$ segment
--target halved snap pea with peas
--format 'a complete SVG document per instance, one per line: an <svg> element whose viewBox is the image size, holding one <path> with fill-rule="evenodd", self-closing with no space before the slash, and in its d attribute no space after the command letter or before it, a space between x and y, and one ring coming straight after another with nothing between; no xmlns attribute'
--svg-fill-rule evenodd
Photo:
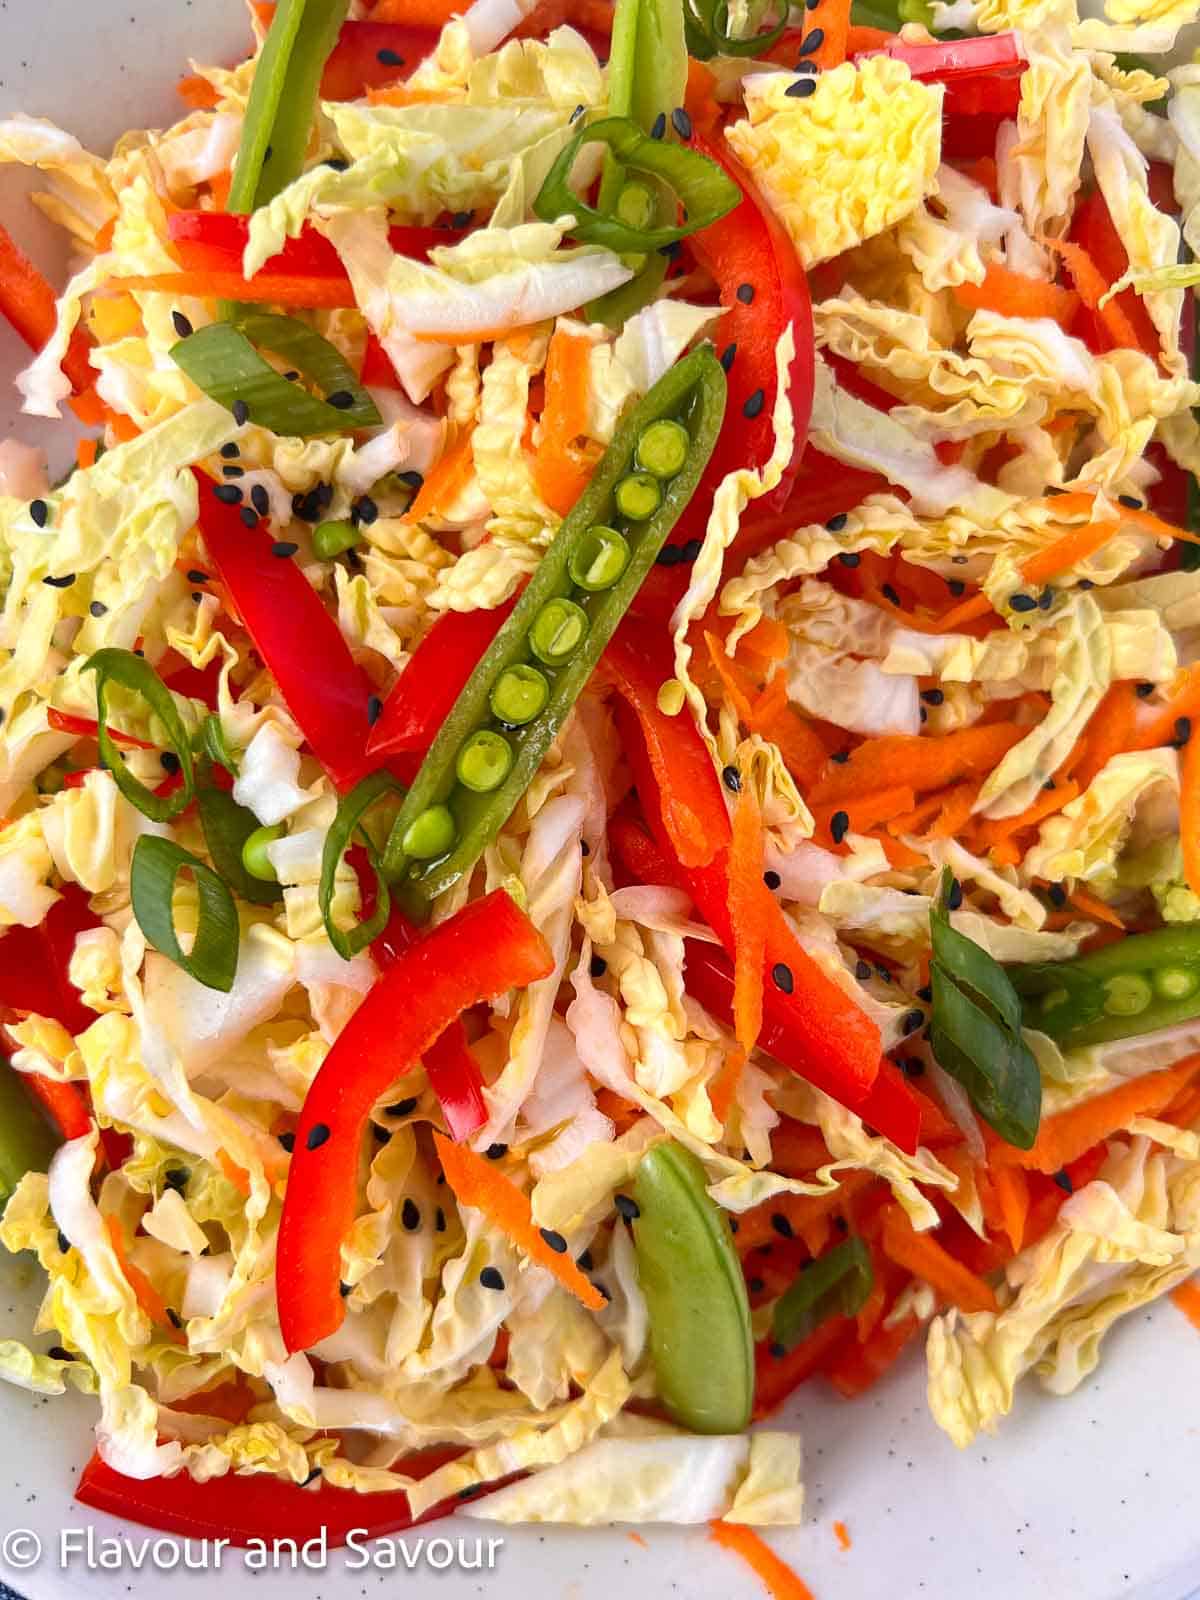
<svg viewBox="0 0 1200 1600"><path fill-rule="evenodd" d="M675 1143L664 1142L650 1149L638 1165L633 1191L639 1213L632 1223L639 1282L647 1305L651 1354L661 1398L673 1419L696 1432L710 1434L739 1433L750 1421L754 1386L754 1348L745 1282L726 1217L708 1195L704 1169L695 1157Z"/></svg>

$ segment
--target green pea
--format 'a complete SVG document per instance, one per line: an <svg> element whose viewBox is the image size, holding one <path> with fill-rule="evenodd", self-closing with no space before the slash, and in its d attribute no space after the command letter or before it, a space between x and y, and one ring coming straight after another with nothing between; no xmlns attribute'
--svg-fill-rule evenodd
<svg viewBox="0 0 1200 1600"><path fill-rule="evenodd" d="M628 475L617 484L614 494L615 503L620 513L633 521L647 521L658 510L662 497L658 481L651 473L642 471Z"/></svg>
<svg viewBox="0 0 1200 1600"><path fill-rule="evenodd" d="M438 804L428 807L415 818L404 834L402 842L403 849L408 856L418 861L432 860L446 853L454 844L457 834L454 817L447 806Z"/></svg>
<svg viewBox="0 0 1200 1600"><path fill-rule="evenodd" d="M522 664L507 668L498 679L489 698L490 708L498 720L510 726L523 726L540 714L549 700L550 686L544 674L535 667Z"/></svg>
<svg viewBox="0 0 1200 1600"><path fill-rule="evenodd" d="M1200 980L1196 975L1179 968L1169 968L1155 971L1152 981L1155 991L1162 998L1172 1000L1186 999L1194 993Z"/></svg>
<svg viewBox="0 0 1200 1600"><path fill-rule="evenodd" d="M594 525L583 534L571 555L568 565L569 575L578 587L588 592L600 592L610 588L621 577L630 560L630 548L622 534L605 525Z"/></svg>
<svg viewBox="0 0 1200 1600"><path fill-rule="evenodd" d="M1104 1010L1111 1016L1132 1016L1141 1014L1150 1004L1154 995L1150 983L1141 974L1128 973L1112 976L1105 984Z"/></svg>
<svg viewBox="0 0 1200 1600"><path fill-rule="evenodd" d="M690 442L686 429L676 421L662 419L651 424L640 437L636 451L637 464L658 479L671 479L681 470L689 452Z"/></svg>
<svg viewBox="0 0 1200 1600"><path fill-rule="evenodd" d="M283 824L259 827L247 837L242 848L242 863L249 876L266 881L278 881L278 874L267 853L267 847L285 835L286 830Z"/></svg>
<svg viewBox="0 0 1200 1600"><path fill-rule="evenodd" d="M478 731L464 742L457 759L456 770L459 781L477 793L490 793L502 784L512 767L514 755L511 745L501 734L486 729Z"/></svg>
<svg viewBox="0 0 1200 1600"><path fill-rule="evenodd" d="M648 1309L650 1348L660 1394L670 1415L683 1426L705 1434L739 1433L749 1423L754 1387L754 1351L746 1287L726 1217L707 1195L705 1172L695 1157L674 1143L664 1142L650 1149L638 1165L633 1191L639 1214L632 1223L639 1281Z"/></svg>
<svg viewBox="0 0 1200 1600"><path fill-rule="evenodd" d="M555 666L566 663L586 638L590 624L586 613L574 602L559 597L547 602L535 618L529 632L529 644L534 654L547 665Z"/></svg>
<svg viewBox="0 0 1200 1600"><path fill-rule="evenodd" d="M352 523L344 521L325 521L315 528L312 538L315 553L321 560L332 560L338 555L352 548L361 541L361 533Z"/></svg>
<svg viewBox="0 0 1200 1600"><path fill-rule="evenodd" d="M655 198L648 186L635 180L624 183L617 200L616 211L621 220L630 226L643 229L653 225L656 211Z"/></svg>

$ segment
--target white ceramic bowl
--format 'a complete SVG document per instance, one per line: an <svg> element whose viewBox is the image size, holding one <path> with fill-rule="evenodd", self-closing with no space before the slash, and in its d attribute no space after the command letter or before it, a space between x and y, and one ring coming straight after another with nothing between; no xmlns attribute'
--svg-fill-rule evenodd
<svg viewBox="0 0 1200 1600"><path fill-rule="evenodd" d="M958 1600L1181 1600L1200 1587L1200 1336L1169 1302L1121 1324L1109 1340L1100 1374L1070 1399L1053 1400L1027 1385L1001 1435L961 1455L928 1419L920 1355L858 1404L844 1404L817 1383L803 1390L793 1412L807 1443L808 1516L802 1528L770 1533L770 1541L822 1600ZM302 1592L321 1600L362 1600L398 1582L452 1600L485 1595L491 1600L608 1600L621 1592L696 1600L760 1600L762 1586L737 1560L709 1543L704 1530L643 1529L639 1545L626 1530L497 1529L462 1519L423 1532L505 1537L493 1571L437 1573L422 1563L415 1534L407 1541L415 1570L347 1572L336 1558L325 1573L248 1573L237 1553L228 1554L219 1574L137 1572L128 1558L117 1572L89 1570L80 1556L63 1568L57 1560L61 1530L94 1527L97 1537L143 1534L74 1505L71 1491L89 1452L93 1404L74 1396L48 1401L0 1384L0 1578L33 1600L73 1596L157 1598L164 1583L274 1600ZM100 151L128 126L161 125L181 114L172 86L190 58L233 61L245 47L246 25L240 0L0 0L0 116L18 109L52 118ZM23 198L31 184L22 174L0 172L2 220L59 281L65 263L60 243ZM27 1338L39 1294L35 1268L5 1256L0 1264L0 1337ZM0 429L68 453L66 430L16 415L7 386L0 398ZM0 328L0 369L8 379L27 356L9 330ZM31 1545L11 1535L34 1532L44 1545L41 1561L25 1566ZM832 1526L845 1523L853 1546L842 1552Z"/></svg>

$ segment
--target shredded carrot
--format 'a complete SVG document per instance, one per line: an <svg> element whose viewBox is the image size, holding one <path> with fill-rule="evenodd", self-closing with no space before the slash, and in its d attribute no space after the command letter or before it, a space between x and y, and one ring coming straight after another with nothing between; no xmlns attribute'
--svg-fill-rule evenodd
<svg viewBox="0 0 1200 1600"><path fill-rule="evenodd" d="M1181 769L1179 832L1182 844L1185 877L1193 893L1200 894L1200 737L1191 737L1184 748Z"/></svg>
<svg viewBox="0 0 1200 1600"><path fill-rule="evenodd" d="M928 865L927 857L912 849L901 840L874 829L871 836L878 840L890 865L897 870L912 868L922 868Z"/></svg>
<svg viewBox="0 0 1200 1600"><path fill-rule="evenodd" d="M589 409L591 339L584 334L576 334L559 327L551 339L545 369L545 404L541 416L541 441L533 465L534 478L541 498L562 516L568 512L585 489L596 461L596 452L585 447Z"/></svg>
<svg viewBox="0 0 1200 1600"><path fill-rule="evenodd" d="M895 816L887 822L887 831L895 836L905 834L919 834L921 828L938 816L953 790L942 792L935 792L927 796L908 811Z"/></svg>
<svg viewBox="0 0 1200 1600"><path fill-rule="evenodd" d="M635 1531L628 1532L628 1538L642 1549L648 1550L649 1546L645 1538Z"/></svg>
<svg viewBox="0 0 1200 1600"><path fill-rule="evenodd" d="M219 1148L216 1153L217 1163L226 1179L245 1196L249 1197L251 1193L251 1184L249 1175L241 1166L234 1162L227 1152L223 1148Z"/></svg>
<svg viewBox="0 0 1200 1600"><path fill-rule="evenodd" d="M716 1543L741 1557L762 1581L768 1593L775 1600L815 1600L810 1590L786 1563L781 1560L752 1528L744 1524L731 1524L721 1521L715 1521L710 1524L711 1536Z"/></svg>
<svg viewBox="0 0 1200 1600"><path fill-rule="evenodd" d="M600 1311L606 1303L603 1295L583 1273L571 1256L554 1250L534 1223L529 1198L490 1162L466 1146L456 1144L435 1130L433 1137L446 1179L460 1204L478 1210L520 1250L549 1272L589 1310Z"/></svg>
<svg viewBox="0 0 1200 1600"><path fill-rule="evenodd" d="M1080 244L1040 235L1037 241L1060 257L1084 306L1096 312L1115 343L1126 348L1143 349L1142 341L1116 297L1101 306L1101 302L1111 286L1088 252Z"/></svg>
<svg viewBox="0 0 1200 1600"><path fill-rule="evenodd" d="M943 1299L965 1311L998 1310L995 1293L985 1281L957 1260L941 1245L927 1233L918 1233L900 1207L893 1204L886 1209L883 1232L883 1249L890 1259L930 1284Z"/></svg>
<svg viewBox="0 0 1200 1600"><path fill-rule="evenodd" d="M354 308L354 294L348 278L318 278L260 274L248 280L237 273L226 271L170 273L119 279L121 287L132 292L155 292L180 297L218 298L312 309Z"/></svg>
<svg viewBox="0 0 1200 1600"><path fill-rule="evenodd" d="M841 1551L848 1551L852 1546L851 1538L846 1524L839 1520L833 1523L833 1530Z"/></svg>
<svg viewBox="0 0 1200 1600"><path fill-rule="evenodd" d="M620 1096L614 1091L606 1087L597 1089L595 1098L597 1109L612 1120L618 1134L622 1134L638 1120L642 1113L639 1107Z"/></svg>
<svg viewBox="0 0 1200 1600"><path fill-rule="evenodd" d="M761 1031L763 1003L763 976L766 960L767 934L773 902L764 881L763 824L757 796L751 784L744 783L734 808L731 843L728 857L730 917L734 931L735 982L733 999L736 1049L729 1053L709 1093L715 1116L726 1122L742 1071Z"/></svg>
<svg viewBox="0 0 1200 1600"><path fill-rule="evenodd" d="M211 83L199 74L187 74L179 79L176 86L176 91L192 111L207 111L215 109L219 100L218 92Z"/></svg>
<svg viewBox="0 0 1200 1600"><path fill-rule="evenodd" d="M993 611L992 603L985 593L981 592L964 600L961 604L942 615L938 620L938 632L959 632L965 625L987 616Z"/></svg>
<svg viewBox="0 0 1200 1600"><path fill-rule="evenodd" d="M98 456L98 441L93 438L83 438L77 442L77 465L82 469L87 469L94 465Z"/></svg>
<svg viewBox="0 0 1200 1600"><path fill-rule="evenodd" d="M461 0L377 0L370 15L373 22L401 23L414 27L441 28L463 10Z"/></svg>
<svg viewBox="0 0 1200 1600"><path fill-rule="evenodd" d="M819 1128L785 1117L771 1134L771 1169L788 1177L806 1177L831 1161L832 1157Z"/></svg>
<svg viewBox="0 0 1200 1600"><path fill-rule="evenodd" d="M749 728L776 745L789 771L804 789L808 789L820 775L828 759L828 750L811 724L804 719L788 701L786 675L778 671L754 703L748 723Z"/></svg>
<svg viewBox="0 0 1200 1600"><path fill-rule="evenodd" d="M997 1142L991 1153L992 1166L1014 1165L1048 1174L1056 1173L1126 1126L1137 1116L1152 1116L1170 1105L1200 1069L1200 1054L1188 1057L1170 1068L1128 1081L1073 1108L1042 1120L1035 1144L1027 1151Z"/></svg>
<svg viewBox="0 0 1200 1600"><path fill-rule="evenodd" d="M712 666L729 701L741 722L749 727L754 717L755 704L760 697L757 686L752 683L736 661L727 655L723 643L710 632L705 631L704 641Z"/></svg>
<svg viewBox="0 0 1200 1600"><path fill-rule="evenodd" d="M1170 523L1144 508L1122 507L1121 520L1132 522L1147 532L1164 539L1179 540L1189 543L1200 543L1200 533Z"/></svg>
<svg viewBox="0 0 1200 1600"><path fill-rule="evenodd" d="M1105 902L1078 884L1069 894L1069 899L1074 906L1085 915L1123 931L1126 926L1115 910Z"/></svg>
<svg viewBox="0 0 1200 1600"><path fill-rule="evenodd" d="M1197 1330L1200 1330L1200 1285L1192 1278L1171 1291L1171 1298L1175 1304L1185 1315Z"/></svg>
<svg viewBox="0 0 1200 1600"><path fill-rule="evenodd" d="M716 94L717 80L714 74L701 62L689 55L685 99L685 106L693 124L703 134L710 135L716 130L722 115L721 107Z"/></svg>
<svg viewBox="0 0 1200 1600"><path fill-rule="evenodd" d="M1033 584L1043 584L1061 573L1070 571L1101 549L1119 531L1120 521L1115 519L1081 524L1024 560L1021 564L1021 572L1025 580Z"/></svg>
<svg viewBox="0 0 1200 1600"><path fill-rule="evenodd" d="M166 1304L149 1278L129 1260L122 1225L117 1215L109 1215L105 1220L113 1249L121 1269L140 1307L150 1321L166 1331L174 1342L182 1342L182 1336L170 1318Z"/></svg>
<svg viewBox="0 0 1200 1600"><path fill-rule="evenodd" d="M1011 1245L1014 1254L1022 1249L1030 1201L1028 1181L1024 1169L1011 1165L996 1165L990 1169L990 1177L1000 1212L1001 1226Z"/></svg>
<svg viewBox="0 0 1200 1600"><path fill-rule="evenodd" d="M471 432L462 435L442 456L425 479L420 490L401 519L405 522L415 523L432 516L443 516L469 482L474 471L474 460Z"/></svg>
<svg viewBox="0 0 1200 1600"><path fill-rule="evenodd" d="M1119 682L1109 688L1063 766L1082 792L1114 756L1130 748L1135 738L1138 702L1132 685Z"/></svg>
<svg viewBox="0 0 1200 1600"><path fill-rule="evenodd" d="M946 793L937 819L928 830L927 837L931 839L943 839L956 837L967 824L971 816L981 788L981 783L968 780L955 785Z"/></svg>
<svg viewBox="0 0 1200 1600"><path fill-rule="evenodd" d="M223 211L227 209L229 195L232 187L233 173L231 167L209 179L209 192L216 210Z"/></svg>
<svg viewBox="0 0 1200 1600"><path fill-rule="evenodd" d="M897 815L911 811L915 804L915 794L911 787L894 786L823 806L814 806L813 815L819 832L829 833L833 817L840 815L847 817L849 830L856 833L865 833L878 825L885 824Z"/></svg>
<svg viewBox="0 0 1200 1600"><path fill-rule="evenodd" d="M1131 747L1135 749L1149 749L1168 744L1176 737L1176 723L1181 716L1189 718L1200 715L1200 664L1193 664L1179 673L1168 694L1166 705L1156 714L1138 727Z"/></svg>
<svg viewBox="0 0 1200 1600"><path fill-rule="evenodd" d="M406 83L395 83L379 87L370 87L367 91L368 103L374 105L407 106L421 104L444 103L445 90L413 87Z"/></svg>
<svg viewBox="0 0 1200 1600"><path fill-rule="evenodd" d="M994 262L987 266L983 284L966 283L954 287L952 292L961 305L970 310L986 309L1006 316L1024 318L1050 318L1068 330L1080 303L1078 295L1057 285L1028 277Z"/></svg>
<svg viewBox="0 0 1200 1600"><path fill-rule="evenodd" d="M976 836L983 845L987 846L1004 841L1026 828L1032 827L1059 811L1080 793L1079 785L1073 781L1057 783L1053 789L1040 791L1036 799L1023 811L1015 815L998 819L980 821L975 828Z"/></svg>
<svg viewBox="0 0 1200 1600"><path fill-rule="evenodd" d="M987 775L1027 730L1012 721L964 727L935 739L921 736L887 735L864 741L843 763L830 763L809 797L817 805L895 786L911 787L917 794L944 788L964 777Z"/></svg>
<svg viewBox="0 0 1200 1600"><path fill-rule="evenodd" d="M838 1174L839 1183L827 1192L815 1195L779 1194L741 1214L736 1239L737 1250L743 1256L752 1250L802 1233L816 1220L844 1212L852 1197L875 1180L872 1173L850 1169Z"/></svg>

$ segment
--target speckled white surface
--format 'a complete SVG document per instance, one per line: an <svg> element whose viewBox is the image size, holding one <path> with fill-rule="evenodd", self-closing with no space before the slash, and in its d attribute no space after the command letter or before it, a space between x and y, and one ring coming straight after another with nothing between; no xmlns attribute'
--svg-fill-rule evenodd
<svg viewBox="0 0 1200 1600"><path fill-rule="evenodd" d="M1200 1586L1200 1337L1168 1303L1117 1328L1100 1375L1070 1400L1050 1400L1027 1387L1001 1436L962 1456L936 1431L925 1412L921 1363L916 1356L875 1396L848 1406L815 1386L804 1392L795 1413L807 1439L809 1514L804 1527L770 1536L820 1600L958 1600L1181 1600ZM757 1600L763 1591L755 1579L698 1531L644 1530L645 1549L625 1531L507 1530L494 1574L399 1573L252 1574L231 1556L221 1574L60 1571L52 1557L61 1529L95 1525L98 1534L116 1535L119 1525L73 1505L72 1487L90 1448L91 1403L73 1396L50 1402L0 1385L0 1537L16 1528L37 1532L49 1554L32 1570L15 1572L0 1560L0 1577L32 1600L159 1598L165 1584L268 1600L361 1600L399 1585L456 1600L483 1594L493 1600L608 1600L621 1593L692 1600ZM0 0L0 116L18 108L54 118L98 149L124 128L178 115L171 84L190 56L232 60L246 39L239 0ZM50 231L21 199L28 183L0 171L2 219L49 270L62 271ZM0 1261L0 1337L26 1337L39 1293L27 1263ZM0 370L7 379L24 358L14 336L0 328ZM16 429L28 440L45 439L44 425L19 418ZM836 1519L848 1524L853 1548L841 1552L831 1526ZM14 426L6 391L0 398L0 431ZM451 1529L470 1536L491 1526L457 1520Z"/></svg>

